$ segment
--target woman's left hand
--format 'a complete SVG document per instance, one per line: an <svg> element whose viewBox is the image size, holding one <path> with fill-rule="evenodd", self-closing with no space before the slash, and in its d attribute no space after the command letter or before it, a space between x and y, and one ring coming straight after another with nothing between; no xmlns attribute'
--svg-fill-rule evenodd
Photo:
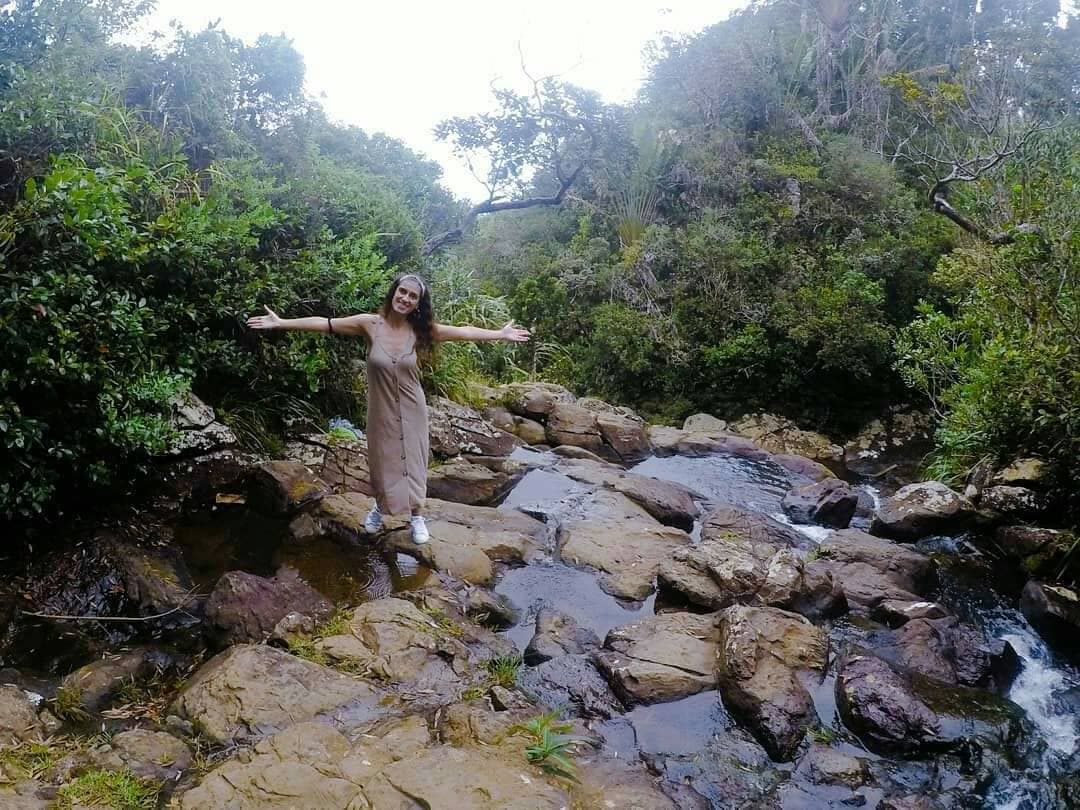
<svg viewBox="0 0 1080 810"><path fill-rule="evenodd" d="M500 339L512 342L527 342L531 336L530 330L515 325L512 320L503 326L500 331Z"/></svg>

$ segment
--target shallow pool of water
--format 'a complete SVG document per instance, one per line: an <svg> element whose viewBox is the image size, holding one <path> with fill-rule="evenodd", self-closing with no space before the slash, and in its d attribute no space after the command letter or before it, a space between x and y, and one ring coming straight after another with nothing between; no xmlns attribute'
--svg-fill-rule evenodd
<svg viewBox="0 0 1080 810"><path fill-rule="evenodd" d="M807 483L807 479L794 476L770 461L758 461L727 455L715 455L698 458L674 457L650 457L629 470L638 474L682 484L701 494L710 501L729 504L769 514L783 511L781 505L783 497L795 483Z"/></svg>

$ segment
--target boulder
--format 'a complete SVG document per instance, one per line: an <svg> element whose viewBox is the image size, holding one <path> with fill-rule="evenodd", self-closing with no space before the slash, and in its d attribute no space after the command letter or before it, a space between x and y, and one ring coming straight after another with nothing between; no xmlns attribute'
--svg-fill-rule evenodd
<svg viewBox="0 0 1080 810"><path fill-rule="evenodd" d="M571 479L617 491L641 506L659 522L689 531L700 511L693 497L694 493L688 488L678 484L623 471L615 466L578 459L559 463L556 469Z"/></svg>
<svg viewBox="0 0 1080 810"><path fill-rule="evenodd" d="M701 539L703 543L715 539L744 539L756 544L765 544L775 548L810 548L813 542L797 531L764 514L730 505L720 504L715 507L703 518L701 530Z"/></svg>
<svg viewBox="0 0 1080 810"><path fill-rule="evenodd" d="M980 512L990 512L998 519L1011 520L1035 517L1047 508L1047 500L1043 494L1026 487L1010 485L994 485L982 490L978 503Z"/></svg>
<svg viewBox="0 0 1080 810"><path fill-rule="evenodd" d="M166 455L175 456L189 456L206 454L219 449L236 445L238 440L229 427L217 421L213 410L193 394L189 392L173 398L170 402L171 412L171 425L174 430L174 436L166 451Z"/></svg>
<svg viewBox="0 0 1080 810"><path fill-rule="evenodd" d="M1050 474L1050 466L1042 460L1035 458L1019 458L993 475L993 483L999 485L1025 487L1039 489L1044 487Z"/></svg>
<svg viewBox="0 0 1080 810"><path fill-rule="evenodd" d="M65 676L61 682L61 687L87 711L96 712L104 708L117 691L126 685L143 683L158 675L177 675L188 661L179 660L168 652L152 647L138 647L129 651L112 654L89 663Z"/></svg>
<svg viewBox="0 0 1080 810"><path fill-rule="evenodd" d="M39 721L35 705L23 690L12 684L0 685L0 750L17 746L22 742L41 739L44 735L44 728Z"/></svg>
<svg viewBox="0 0 1080 810"><path fill-rule="evenodd" d="M949 615L947 609L938 603L924 600L912 601L893 600L889 599L878 603L871 612L871 617L875 620L894 628L899 627L914 619L942 619Z"/></svg>
<svg viewBox="0 0 1080 810"><path fill-rule="evenodd" d="M191 751L185 743L168 733L136 728L116 734L108 741L90 750L89 757L94 767L103 770L129 772L139 778L161 783L176 780L191 767L193 759Z"/></svg>
<svg viewBox="0 0 1080 810"><path fill-rule="evenodd" d="M1073 590L1061 585L1056 586L1031 580L1025 586L1021 594L1020 607L1024 615L1038 631L1064 650L1075 650L1075 641L1080 623L1080 596Z"/></svg>
<svg viewBox="0 0 1080 810"><path fill-rule="evenodd" d="M206 618L218 634L223 645L263 641L270 636L278 622L293 611L321 621L333 613L334 605L303 581L294 569L283 567L273 578L266 578L241 571L229 571L219 579L206 602Z"/></svg>
<svg viewBox="0 0 1080 810"><path fill-rule="evenodd" d="M1011 556L1021 560L1025 570L1032 575L1055 574L1067 556L1075 541L1074 535L1067 531L1031 526L1016 525L999 527L995 533L995 540L998 547Z"/></svg>
<svg viewBox="0 0 1080 810"><path fill-rule="evenodd" d="M813 564L832 571L833 577L841 583L849 606L869 609L886 600L913 602L921 601L917 593L933 579L934 564L931 558L906 546L853 529L837 531L819 546L819 558Z"/></svg>
<svg viewBox="0 0 1080 810"><path fill-rule="evenodd" d="M462 682L459 675L467 667L469 655L467 648L411 603L398 598L385 598L363 604L354 610L348 622L348 632L317 641L315 646L333 660L345 661L389 683L408 683L413 690L429 690L438 694L448 694L456 691Z"/></svg>
<svg viewBox="0 0 1080 810"><path fill-rule="evenodd" d="M915 753L937 738L942 724L934 712L912 693L905 679L880 659L872 656L855 654L849 656L840 664L835 687L837 706L844 724L859 737L868 748L879 753Z"/></svg>
<svg viewBox="0 0 1080 810"><path fill-rule="evenodd" d="M685 418L682 428L686 433L707 433L722 434L728 432L728 423L709 414L703 413L698 413Z"/></svg>
<svg viewBox="0 0 1080 810"><path fill-rule="evenodd" d="M264 810L291 810L298 808L333 810L371 806L364 794L364 785L376 779L381 769L389 763L420 751L429 741L428 728L421 718L410 718L368 735L354 748L342 734L327 725L315 722L301 722L256 745L248 757L228 760L207 775L202 782L182 796L179 806L185 810ZM392 804L392 795L384 807L409 807L402 795Z"/></svg>
<svg viewBox="0 0 1080 810"><path fill-rule="evenodd" d="M197 723L202 733L213 742L221 745L271 734L288 726L311 719L345 705L367 700L374 703L378 696L369 685L323 666L302 660L275 648L259 645L238 645L224 651L202 666L176 698L170 709L171 713Z"/></svg>
<svg viewBox="0 0 1080 810"><path fill-rule="evenodd" d="M466 596L462 607L464 615L481 625L495 629L503 629L511 627L517 624L519 616L519 611L508 597L493 592L483 588L470 588Z"/></svg>
<svg viewBox="0 0 1080 810"><path fill-rule="evenodd" d="M828 527L841 529L846 528L855 512L859 496L848 484L836 478L827 478L817 483L795 488L785 495L782 506L786 514L796 523L816 523Z"/></svg>
<svg viewBox="0 0 1080 810"><path fill-rule="evenodd" d="M589 629L580 627L571 616L547 607L538 610L535 621L535 633L524 651L525 664L536 665L548 660L566 655L579 655L600 646L600 639Z"/></svg>
<svg viewBox="0 0 1080 810"><path fill-rule="evenodd" d="M665 613L612 629L605 638L604 649L596 654L595 659L616 692L628 703L652 703L669 701L715 687L718 633L715 614Z"/></svg>
<svg viewBox="0 0 1080 810"><path fill-rule="evenodd" d="M654 454L661 457L666 457L676 455L679 442L689 433L681 429L663 425L651 425L648 429L648 434L650 445Z"/></svg>
<svg viewBox="0 0 1080 810"><path fill-rule="evenodd" d="M842 470L844 462L844 450L822 434L801 429L790 420L770 414L753 414L744 416L729 426L732 432L749 439L770 453L799 455Z"/></svg>
<svg viewBox="0 0 1080 810"><path fill-rule="evenodd" d="M523 417L515 417L515 427L514 432L526 445L539 445L546 442L546 430L542 424L534 420Z"/></svg>
<svg viewBox="0 0 1080 810"><path fill-rule="evenodd" d="M321 464L318 468L319 475L335 492L342 493L355 492L370 496L374 494L370 479L366 439L351 440L335 439L327 445Z"/></svg>
<svg viewBox="0 0 1080 810"><path fill-rule="evenodd" d="M515 510L506 510L452 503L431 498L427 501L425 514L431 538L429 543L419 546L412 543L409 530L402 524L402 528L389 531L384 540L386 546L398 552L414 556L430 568L449 573L474 585L489 585L495 580L493 562L520 563L530 560L543 548L547 530L544 523ZM358 515L361 525L363 515Z"/></svg>
<svg viewBox="0 0 1080 810"><path fill-rule="evenodd" d="M811 697L796 675L801 672L823 673L827 662L829 642L823 631L799 615L774 608L757 608L735 605L719 613L719 638L718 669L720 689L726 706L751 732L775 760L790 760L809 726L818 721Z"/></svg>
<svg viewBox="0 0 1080 810"><path fill-rule="evenodd" d="M933 534L946 534L961 530L968 524L974 515L974 508L968 500L941 483L934 481L906 485L881 504L871 526L872 533L886 537L909 541Z"/></svg>
<svg viewBox="0 0 1080 810"><path fill-rule="evenodd" d="M759 604L787 609L812 619L830 618L843 614L848 608L846 597L840 583L827 568L805 560L790 549L781 549L772 555L766 563L764 578L753 601Z"/></svg>
<svg viewBox="0 0 1080 810"><path fill-rule="evenodd" d="M652 452L648 436L648 425L639 418L632 418L612 413L597 413L597 425L604 443L604 453L625 464L632 464L645 458Z"/></svg>
<svg viewBox="0 0 1080 810"><path fill-rule="evenodd" d="M539 421L545 420L558 402L575 402L575 397L565 388L556 384L535 383L520 383L504 385L498 389L508 409L519 416Z"/></svg>
<svg viewBox="0 0 1080 810"><path fill-rule="evenodd" d="M692 550L678 550L674 556L661 562L658 572L658 585L661 590L676 593L689 603L715 610L727 606L733 600L733 595L723 588L709 573L706 566L698 567L699 561L694 556Z"/></svg>
<svg viewBox="0 0 1080 810"><path fill-rule="evenodd" d="M518 687L531 696L541 705L553 710L569 709L575 717L607 719L620 714L626 709L587 655L563 655L524 669L518 676Z"/></svg>
<svg viewBox="0 0 1080 810"><path fill-rule="evenodd" d="M604 445L595 412L571 402L556 402L548 417L546 425L546 439L552 445L570 445L596 452L600 451Z"/></svg>
<svg viewBox="0 0 1080 810"><path fill-rule="evenodd" d="M910 620L896 630L872 635L867 642L876 655L889 663L898 670L921 674L950 685L995 686L1000 693L1006 691L1019 668L1016 654L1007 642L989 639L974 626L960 622L955 616L936 619L918 618Z"/></svg>
<svg viewBox="0 0 1080 810"><path fill-rule="evenodd" d="M662 526L643 510L620 494L600 491L592 495L590 508L586 509L589 519L567 520L559 527L557 538L559 554L563 561L576 565L586 565L604 572L599 584L606 592L625 599L642 600L654 590L654 583L661 564L677 549L689 545L690 539L684 532Z"/></svg>
<svg viewBox="0 0 1080 810"><path fill-rule="evenodd" d="M522 443L516 436L499 429L486 420L475 410L442 397L438 397L429 402L429 428L431 452L435 457L448 458L464 453L487 456L505 456Z"/></svg>
<svg viewBox="0 0 1080 810"><path fill-rule="evenodd" d="M836 477L834 473L825 465L802 456L781 453L772 455L771 461L787 471L809 479L814 482L822 481Z"/></svg>
<svg viewBox="0 0 1080 810"><path fill-rule="evenodd" d="M457 457L428 471L427 493L431 497L446 501L475 505L490 505L498 501L524 475L524 468L520 467L511 472L491 468Z"/></svg>
<svg viewBox="0 0 1080 810"><path fill-rule="evenodd" d="M812 744L799 763L797 773L804 774L813 784L843 785L852 788L865 784L870 778L869 770L866 761L821 744Z"/></svg>
<svg viewBox="0 0 1080 810"><path fill-rule="evenodd" d="M286 461L268 461L253 468L248 479L247 503L254 508L273 515L291 516L316 503L331 492L329 485L320 479L305 466L299 463Z"/></svg>

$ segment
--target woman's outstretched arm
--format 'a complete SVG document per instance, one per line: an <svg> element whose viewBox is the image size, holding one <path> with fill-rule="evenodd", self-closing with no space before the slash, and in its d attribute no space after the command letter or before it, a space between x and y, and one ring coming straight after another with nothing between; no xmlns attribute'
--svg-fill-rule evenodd
<svg viewBox="0 0 1080 810"><path fill-rule="evenodd" d="M529 340L531 335L530 330L517 326L511 320L500 329L488 329L472 326L453 326L441 324L435 324L434 336L437 341L471 341L475 342L486 341L495 341L524 342Z"/></svg>
<svg viewBox="0 0 1080 810"><path fill-rule="evenodd" d="M332 319L327 317L317 316L289 319L282 319L268 307L264 305L267 315L251 316L247 321L248 328L259 330L280 330L307 331L349 335L366 334L369 326L375 322L377 315L364 314Z"/></svg>

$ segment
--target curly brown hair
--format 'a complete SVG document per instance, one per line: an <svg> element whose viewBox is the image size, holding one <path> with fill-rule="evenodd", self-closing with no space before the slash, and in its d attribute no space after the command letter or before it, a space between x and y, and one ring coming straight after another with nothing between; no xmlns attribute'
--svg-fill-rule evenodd
<svg viewBox="0 0 1080 810"><path fill-rule="evenodd" d="M383 300L379 312L385 318L391 310L394 296L401 283L406 280L415 281L420 288L421 293L417 306L406 318L413 330L416 340L417 359L425 365L433 363L436 345L434 337L434 316L429 284L417 274L406 273L394 278L388 291Z"/></svg>

